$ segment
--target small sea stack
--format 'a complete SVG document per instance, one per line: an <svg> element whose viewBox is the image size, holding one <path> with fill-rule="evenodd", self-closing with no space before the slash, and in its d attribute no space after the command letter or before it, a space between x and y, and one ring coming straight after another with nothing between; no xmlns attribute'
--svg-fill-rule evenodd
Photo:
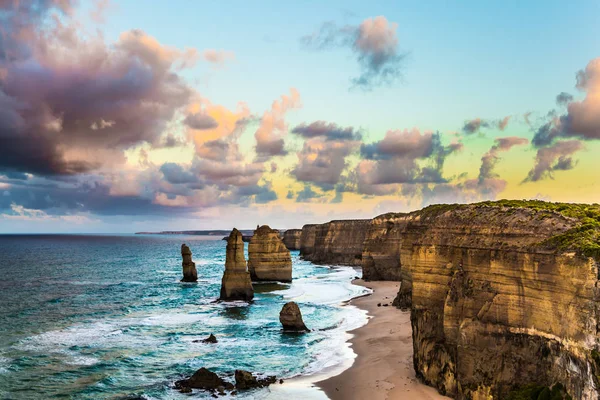
<svg viewBox="0 0 600 400"><path fill-rule="evenodd" d="M278 230L271 229L267 224L259 227L255 230L249 245L248 254L249 258L248 263L248 269L251 275L252 281L271 281L292 282L292 264L290 252L283 242Z"/></svg>
<svg viewBox="0 0 600 400"><path fill-rule="evenodd" d="M297 303L293 302L289 302L285 304L280 312L279 318L284 330L287 331L305 332L309 331L309 330L304 323L302 317L301 312Z"/></svg>
<svg viewBox="0 0 600 400"><path fill-rule="evenodd" d="M183 270L183 278L180 280L183 282L197 282L197 272L195 264L192 260L192 253L190 249L186 244L182 244L181 249L181 253L183 260L182 264Z"/></svg>
<svg viewBox="0 0 600 400"><path fill-rule="evenodd" d="M251 301L254 295L250 274L247 269L244 253L244 244L241 232L234 228L229 236L227 240L225 271L222 280L220 296L219 300L228 301L236 300Z"/></svg>

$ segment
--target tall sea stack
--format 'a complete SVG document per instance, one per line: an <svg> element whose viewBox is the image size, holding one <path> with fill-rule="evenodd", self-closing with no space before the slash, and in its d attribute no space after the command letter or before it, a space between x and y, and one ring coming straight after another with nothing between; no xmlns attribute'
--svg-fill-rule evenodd
<svg viewBox="0 0 600 400"><path fill-rule="evenodd" d="M292 265L290 252L284 244L281 238L278 230L272 229L268 225L263 225L255 230L249 245L249 252L248 268L252 281L274 281L291 282L292 278Z"/></svg>
<svg viewBox="0 0 600 400"><path fill-rule="evenodd" d="M186 244L182 244L181 249L181 253L183 260L182 264L183 270L183 275L182 282L197 282L197 272L195 264L192 260L192 253L190 249Z"/></svg>
<svg viewBox="0 0 600 400"><path fill-rule="evenodd" d="M222 280L222 284L220 296L220 300L239 300L248 301L252 300L254 293L250 277L250 273L247 271L246 262L244 254L244 244L241 232L234 228L230 234L227 241L225 271Z"/></svg>

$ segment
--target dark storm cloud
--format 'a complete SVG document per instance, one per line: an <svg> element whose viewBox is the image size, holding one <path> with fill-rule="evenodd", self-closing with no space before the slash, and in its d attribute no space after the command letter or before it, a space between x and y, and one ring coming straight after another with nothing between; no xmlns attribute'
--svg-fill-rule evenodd
<svg viewBox="0 0 600 400"><path fill-rule="evenodd" d="M347 166L346 158L355 150L358 149L359 141L329 141L325 139L318 138L314 138L304 142L302 150L297 153L298 159L298 163L292 171L292 175L299 181L313 183L322 189L327 191L333 189L335 184L339 182L342 173Z"/></svg>
<svg viewBox="0 0 600 400"><path fill-rule="evenodd" d="M306 184L305 184L303 189L301 191L297 192L296 202L309 202L314 199L320 198L323 196L322 195L314 191L310 185Z"/></svg>
<svg viewBox="0 0 600 400"><path fill-rule="evenodd" d="M107 45L100 36L90 36L76 30L70 19L71 1L31 1L0 2L0 24L3 28L0 49L0 171L27 172L42 175L64 175L84 173L99 167L105 162L123 161L122 150L143 142L157 144L166 125L189 100L192 91L172 69L187 59L189 54L163 46L144 33L136 30L123 33L114 45ZM90 151L93 147L106 150L100 155ZM57 13L61 18L48 18ZM114 149L112 155L105 149Z"/></svg>
<svg viewBox="0 0 600 400"><path fill-rule="evenodd" d="M398 47L397 24L389 21L383 16L372 18L368 18L358 25L348 25L340 27L332 22L325 22L316 33L303 37L301 41L307 48L315 50L325 50L338 47L349 47L355 54L362 73L357 77L351 79L353 86L367 90L380 86L393 84L399 79L406 55L399 53Z"/></svg>
<svg viewBox="0 0 600 400"><path fill-rule="evenodd" d="M495 143L487 153L482 156L478 179L481 184L487 179L496 177L496 175L493 171L499 159L499 153L510 150L514 146L528 144L528 139L512 136L514 137L504 137L495 139Z"/></svg>
<svg viewBox="0 0 600 400"><path fill-rule="evenodd" d="M308 125L304 123L301 124L292 129L292 133L308 139L317 137L321 137L331 141L348 141L361 140L362 136L360 132L351 127L344 128L334 123L328 123L325 121L315 121Z"/></svg>
<svg viewBox="0 0 600 400"><path fill-rule="evenodd" d="M511 119L511 116L507 116L498 120L486 120L479 118L475 118L471 120L465 122L462 128L462 132L468 135L473 134L479 132L483 128L496 128L502 131L504 131Z"/></svg>
<svg viewBox="0 0 600 400"><path fill-rule="evenodd" d="M217 121L209 115L201 113L195 113L185 116L184 123L189 127L193 129L202 130L206 130L216 128L218 125Z"/></svg>
<svg viewBox="0 0 600 400"><path fill-rule="evenodd" d="M538 149L534 166L525 180L525 182L538 181L547 178L553 178L552 172L558 170L565 170L574 168L574 163L571 156L575 153L583 148L583 144L577 140L566 140L557 142L551 146Z"/></svg>
<svg viewBox="0 0 600 400"><path fill-rule="evenodd" d="M372 144L360 146L363 159L359 164L357 170L357 186L360 193L371 195L383 195L395 193L401 188L397 185L405 184L447 182L443 175L443 167L446 159L449 155L462 149L462 144L456 142L445 147L441 142L440 134L427 132L422 134L418 129L399 131L388 131L383 140Z"/></svg>
<svg viewBox="0 0 600 400"><path fill-rule="evenodd" d="M172 184L178 184L198 182L195 175L189 171L185 170L181 165L174 163L165 163L160 167L160 171L161 171L166 181Z"/></svg>
<svg viewBox="0 0 600 400"><path fill-rule="evenodd" d="M561 106L566 105L572 101L573 101L574 97L570 94L565 92L561 92L558 96L557 94L556 101L557 105Z"/></svg>

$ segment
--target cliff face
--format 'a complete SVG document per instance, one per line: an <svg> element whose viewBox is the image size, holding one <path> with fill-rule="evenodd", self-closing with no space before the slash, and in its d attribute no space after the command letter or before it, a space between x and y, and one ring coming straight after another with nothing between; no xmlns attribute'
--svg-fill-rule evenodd
<svg viewBox="0 0 600 400"><path fill-rule="evenodd" d="M271 229L268 225L264 225L255 230L248 249L248 269L253 281L276 281L291 282L292 278L292 264L290 252L283 243L278 230Z"/></svg>
<svg viewBox="0 0 600 400"><path fill-rule="evenodd" d="M370 223L366 232L362 255L363 280L387 280L398 281L402 280L400 264L400 253L401 235L403 230L405 214L401 214L389 213L373 218Z"/></svg>
<svg viewBox="0 0 600 400"><path fill-rule="evenodd" d="M301 241L302 229L289 229L284 232L283 241L288 250L300 250L301 245Z"/></svg>
<svg viewBox="0 0 600 400"><path fill-rule="evenodd" d="M363 244L370 220L336 220L324 224L314 225L304 225L301 237L301 255L304 259L319 264L355 265L360 267L361 263Z"/></svg>
<svg viewBox="0 0 600 400"><path fill-rule="evenodd" d="M411 308L415 370L418 376L441 392L458 399L504 399L511 390L529 384L550 386L557 382L563 384L574 399L598 399L600 367L599 344L599 316L598 265L596 259L584 256L578 251L562 248L556 237L564 241L580 228L582 222L558 212L488 205L432 206L410 214L398 214L377 217L371 225L363 254L366 276L403 279L395 305ZM378 242L377 236L394 239L390 243Z"/></svg>
<svg viewBox="0 0 600 400"><path fill-rule="evenodd" d="M300 241L300 255L303 259L310 260L311 256L314 251L316 231L318 225L312 224L307 224L302 227L302 231Z"/></svg>

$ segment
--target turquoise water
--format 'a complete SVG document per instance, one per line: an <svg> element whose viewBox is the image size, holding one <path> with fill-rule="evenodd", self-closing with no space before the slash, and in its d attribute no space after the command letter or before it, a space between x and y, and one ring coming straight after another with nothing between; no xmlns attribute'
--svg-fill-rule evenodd
<svg viewBox="0 0 600 400"><path fill-rule="evenodd" d="M160 235L100 236L23 235L0 237L0 398L71 398L78 399L117 398L136 395L149 399L176 399L189 397L172 389L172 383L203 366L226 375L240 368L284 378L313 374L341 363L348 355L346 331L362 326L366 321L366 313L351 306L342 306L342 302L365 293L367 289L350 284L357 271L349 267L328 268L300 260L297 252L293 252L293 284L255 284L255 301L250 305L238 302L216 303L225 261L225 242L198 236L164 236ZM277 316L283 304L291 300L299 302L306 325L315 330L307 335L283 334ZM187 243L192 250L199 277L198 283L181 283L180 243ZM207 337L211 332L217 336L219 343L215 345L192 342ZM258 398L268 395L268 388L244 396ZM194 398L210 398L204 393L195 393Z"/></svg>

